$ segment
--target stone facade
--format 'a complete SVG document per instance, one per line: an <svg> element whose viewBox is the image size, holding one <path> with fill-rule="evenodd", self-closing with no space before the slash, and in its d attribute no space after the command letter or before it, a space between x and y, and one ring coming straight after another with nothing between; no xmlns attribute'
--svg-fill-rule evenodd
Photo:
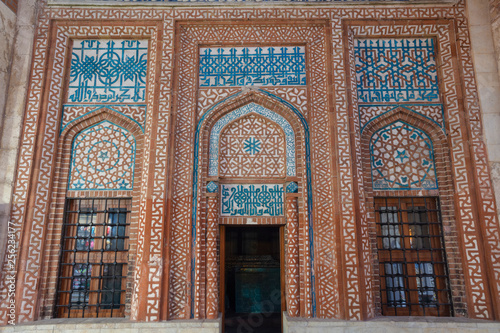
<svg viewBox="0 0 500 333"><path fill-rule="evenodd" d="M103 233L101 246L94 238L94 230L78 223L74 246L60 240L68 235L70 214L98 219L99 214L111 215L114 208L71 210L71 204L85 200L131 200L126 224L128 249L122 288L123 316L135 321L216 320L222 311L219 226L254 225L282 226L283 235L283 307L289 317L335 319L358 321L381 317L388 299L381 286L388 282L380 255L380 211L375 208L380 198L431 198L438 204L446 282L451 316L500 321L500 227L495 192L500 193L498 177L498 91L500 87L490 27L482 18L490 9L484 0L426 2L416 1L364 4L347 1L317 4L260 3L204 5L157 3L122 6L122 2L67 5L64 1L40 2L26 104L16 99L14 125L8 125L8 111L4 111L3 137L25 115L17 157L4 160L17 164L13 195L2 196L11 205L7 253L16 253L15 266L7 255L3 265L0 317L6 325L12 312L15 323L25 323L64 314L72 317L71 306L64 310L62 276L71 279L70 298L77 294L75 282L92 285L90 250L101 249L101 268L114 244L116 264L118 247ZM65 270L65 252L73 252L73 265L83 250L88 252L84 270ZM12 75L22 60L4 61L10 72L9 93L23 90ZM287 320L289 332L299 329L296 319ZM6 45L12 49L15 41L6 34ZM494 35L496 6L491 2ZM31 40L20 37L19 27L16 45ZM8 276L16 270L15 284ZM21 46L14 54L29 51ZM90 242L77 243L80 236Z"/></svg>

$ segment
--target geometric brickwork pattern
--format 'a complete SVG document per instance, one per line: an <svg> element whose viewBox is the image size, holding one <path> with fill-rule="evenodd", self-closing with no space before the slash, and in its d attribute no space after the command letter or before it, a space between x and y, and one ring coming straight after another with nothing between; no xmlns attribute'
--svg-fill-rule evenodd
<svg viewBox="0 0 500 333"><path fill-rule="evenodd" d="M69 190L133 190L133 185L134 169L136 149L136 143L134 137L126 130L107 121L103 121L80 132L75 138L73 143L70 174Z"/></svg>
<svg viewBox="0 0 500 333"><path fill-rule="evenodd" d="M201 116L213 106L230 96L236 93L241 91L242 87L224 87L206 88L207 87L198 89L198 115Z"/></svg>
<svg viewBox="0 0 500 333"><path fill-rule="evenodd" d="M425 117L433 122L444 130L445 130L444 110L442 104L416 104L410 105L406 104L400 105L372 105L362 104L358 106L361 132L363 132L364 128L371 122L377 119L382 115L396 108L400 107Z"/></svg>
<svg viewBox="0 0 500 333"><path fill-rule="evenodd" d="M440 62L443 75L443 103L446 107L448 126L450 130L449 135L456 204L460 212L455 217L459 222L459 233L464 243L465 258L462 263L466 282L466 288L471 294L472 301L469 305L468 314L475 318L491 318L492 314L491 300L486 287L488 283L493 290L500 290L500 281L494 277L488 282L486 264L492 265L497 277L500 272L500 246L498 242L499 233L494 199L492 195L491 181L487 172L487 164L484 143L481 138L481 125L474 70L470 53L470 44L467 21L464 15L465 2L460 1L458 15L460 24L457 40L459 51L463 56L461 64L463 71L461 75L465 83L466 109L471 119L470 126L474 148L471 152L476 164L474 177L481 177L479 188L475 188L467 170L471 167L466 158L469 139L466 133L467 129L461 119L463 111L457 102L458 96L456 85L459 81L453 65L453 41L451 41L450 28L446 25L435 25L423 26L415 24L405 25L350 26L356 36L360 37L392 34L399 37L402 31L410 35L436 36L440 51ZM478 208L487 222L482 223L488 231L486 243L481 244L478 239L481 229L477 219L473 216L474 207ZM480 190L482 203L478 207L473 204L474 191L478 196ZM437 18L445 14L431 11ZM499 293L495 291L495 297L498 301ZM488 251L488 256L484 257L483 251ZM448 13L449 17L453 17L457 14Z"/></svg>
<svg viewBox="0 0 500 333"><path fill-rule="evenodd" d="M424 189L437 189L437 181L435 169L434 155L432 142L427 134L416 128L400 121L398 121L381 129L374 134L370 142L370 148L373 190L380 190Z"/></svg>
<svg viewBox="0 0 500 333"><path fill-rule="evenodd" d="M220 135L220 148L219 177L285 177L285 140L284 133L278 125L266 119L255 114L250 114L235 121L227 126Z"/></svg>
<svg viewBox="0 0 500 333"><path fill-rule="evenodd" d="M70 73L66 61L69 52L70 36L86 39L93 37L105 30L105 37L117 37L144 38L148 36L155 37L154 28L146 26L131 27L119 26L92 27L79 25L61 25L54 33L54 58L48 58L45 50L49 50L49 34L50 18L44 15L37 25L39 34L34 46L34 62L31 73L31 79L27 98L29 106L25 114L25 125L34 130L24 134L25 141L21 145L16 189L13 199L11 218L17 231L23 224L30 236L25 248L26 258L24 264L19 264L18 277L18 288L22 288L22 301L17 304L17 321L22 322L35 320L38 299L39 295L49 295L48 302L51 303L51 293L47 293L54 271L49 271L42 276L42 258L44 246L51 250L59 251L60 245L51 239L46 239L47 232L51 235L60 234L61 230L57 228L57 224L62 218L62 205L52 207L49 193L54 176L61 171L56 168L58 149L62 147L56 145L58 124L61 120L61 98L64 88L64 76ZM26 208L30 206L27 201L29 188L33 190L32 198L35 208L30 218L26 219ZM52 189L60 202L64 200L66 185L59 182L59 188ZM38 170L38 181L33 184L25 181L25 177L29 176L34 169ZM37 147L33 138L39 130L43 135L43 143ZM7 318L2 304L0 308L0 318ZM52 73L50 82L44 86L48 71ZM56 229L48 231L46 226L56 223ZM42 99L44 92L48 92L47 101ZM36 151L42 158L33 160ZM0 285L0 294L4 290ZM56 261L49 258L48 262Z"/></svg>
<svg viewBox="0 0 500 333"><path fill-rule="evenodd" d="M307 86L284 86L278 87L266 86L261 88L262 89L282 98L293 105L307 118ZM200 88L198 92L198 113L200 116L211 107L229 96L241 91L242 87L224 87L208 88Z"/></svg>
<svg viewBox="0 0 500 333"><path fill-rule="evenodd" d="M13 11L16 12L17 10L18 4L18 0L0 0L4 3Z"/></svg>
<svg viewBox="0 0 500 333"><path fill-rule="evenodd" d="M308 106L307 87L294 86L292 87L263 87L261 89L269 92L274 95L279 97L295 106L303 115L308 120Z"/></svg>
<svg viewBox="0 0 500 333"><path fill-rule="evenodd" d="M287 235L286 268L286 277L287 311L289 316L294 317L300 316L300 284L296 282L300 281L299 264L299 220L297 197L287 197L286 200Z"/></svg>
<svg viewBox="0 0 500 333"><path fill-rule="evenodd" d="M65 104L63 109L63 113L60 133L62 133L67 126L72 123L76 121L82 117L91 113L98 110L104 109L108 110L113 111L126 117L135 122L142 130L144 132L146 117L146 105L118 105L114 104L111 106L97 105L93 104L92 106L80 105L75 105Z"/></svg>
<svg viewBox="0 0 500 333"><path fill-rule="evenodd" d="M363 319L363 306L360 301L368 299L370 273L357 260L361 250L355 237L359 226L354 216L356 191L353 172L353 157L359 154L351 140L348 90L354 92L356 87L348 87L344 20L355 19L376 22L372 25L350 26L356 38L436 38L440 66L442 94L449 133L452 175L456 194L456 218L463 247L469 316L486 319L494 317L490 296L498 301L498 285L492 276L500 271L500 255L497 217L483 138L481 119L464 1L460 0L456 6L396 6L306 7L299 6L279 7L157 8L90 8L52 7L45 9L38 22L23 133L21 141L11 217L20 240L21 225L25 231L27 247L18 268L18 322L34 321L50 289L45 276L51 273L42 260L47 239L60 237L60 232L52 231L51 182L56 171L55 155L64 79L68 73L66 61L71 36L81 39L114 38L150 39L148 94L159 98L147 97L148 113L146 124L144 145L144 181L141 185L140 205L134 206L139 217L137 263L134 280L135 295L132 301L131 318L151 320L189 318L189 279L191 195L192 137L190 130L196 117L196 92L199 45L219 45L223 41L230 45L262 45L303 45L307 42L308 85L307 90L311 138L315 208L314 213L316 256L317 314L322 317L341 318L339 294L345 302L345 319ZM168 155L171 133L170 110L176 108L171 97L174 88L173 59L178 59L181 64L179 73L178 116L172 184L167 186ZM248 20L253 29L242 29L235 24L186 28L182 34L188 38L174 45L175 20L192 20L226 22ZM303 19L328 21L330 44L325 48L324 28L316 29L314 25L298 28L292 25ZM300 316L311 317L311 290L300 289ZM308 257L299 251L300 274L299 285L306 287L311 282L307 273ZM339 200L338 215L323 203L336 202L331 182L333 171L338 172ZM82 19L100 21L103 26L65 25L63 21ZM5 288L1 286L0 322L6 323ZM330 144L333 140L336 144L337 169L332 171L332 163L324 156L333 156ZM289 22L287 26L259 26L263 20L270 22L284 18ZM166 225L171 225L167 259L163 236ZM171 193L173 214L165 219L167 209L164 198ZM343 274L346 287L341 296L336 278L337 274ZM157 26L141 26L142 22L160 22L161 40L156 33ZM332 89L327 84L325 63L331 67ZM331 138L329 117L335 118L336 136ZM306 247L307 228L299 240L299 249ZM184 58L175 56L182 47L189 49ZM168 314L163 314L159 306L168 301ZM165 280L158 274L167 268L171 273ZM373 312L373 302L366 302L367 313ZM52 29L51 19L59 20L57 29ZM335 107L329 107L328 96L335 99ZM122 26L106 25L107 21L121 22ZM342 235L342 244L336 243L336 235ZM458 103L460 93L463 97L464 105ZM215 98L210 92L206 100ZM30 182L35 174L37 183ZM37 140L37 135L43 135L43 140ZM346 268L338 272L343 262ZM479 242L481 232L485 241ZM273 93L287 100L283 94ZM161 43L161 52L155 48ZM420 20L414 24L407 20Z"/></svg>
<svg viewBox="0 0 500 333"><path fill-rule="evenodd" d="M355 39L354 43L358 98L359 102L399 102L422 101L439 101L439 95L435 53L434 38L420 38L418 39Z"/></svg>
<svg viewBox="0 0 500 333"><path fill-rule="evenodd" d="M216 176L220 170L224 175L235 177L239 176L284 175L284 156L283 152L286 147L286 175L291 176L296 175L295 164L295 134L289 122L281 116L255 103L250 103L224 116L213 126L210 137L210 147L209 176ZM244 118L248 120L240 120L235 126L231 125L226 131L225 126L234 120L251 113L265 117L270 120L265 120L256 116ZM242 170L236 170L236 160L242 161L246 162L241 166ZM219 149L223 152L220 157L221 166L219 171ZM263 163L262 169L258 168L257 163ZM222 141L221 137L225 135L229 136ZM272 135L273 137L264 138L268 135ZM286 145L282 144L285 140ZM280 145L272 147L276 144Z"/></svg>
<svg viewBox="0 0 500 333"><path fill-rule="evenodd" d="M362 158L360 147L360 136L356 135L352 139L353 148L351 152L355 159L352 175L354 182L353 186L356 198L352 198L350 206L356 207L359 212L354 218L344 222L343 230L352 230L354 224L358 226L359 233L344 234L342 247L345 249L345 278L347 282L347 297L350 301L347 308L348 317L363 318L373 318L375 314L374 276L372 266L366 263L372 262L371 251L371 242L368 233L368 222L366 196L364 181L362 174L362 166L361 162ZM356 80L352 79L356 77L355 72L356 68L351 64L346 70L350 78L348 85L345 86L352 91L351 101L352 103L352 109L348 109L348 114L353 116L350 129L357 133L360 132L359 118L355 117L355 110L358 108ZM347 42L349 62L353 62L354 56L354 34L349 30L345 33L347 36ZM358 308L363 302L367 305L365 313ZM357 263L361 266L359 270L360 274L358 276ZM355 246L358 250L358 255L355 254ZM361 278L361 274L364 274L364 278ZM341 134L345 135L345 131Z"/></svg>
<svg viewBox="0 0 500 333"><path fill-rule="evenodd" d="M284 190L283 185L274 185L270 184L264 185L249 185L223 184L221 187L221 216L284 216Z"/></svg>
<svg viewBox="0 0 500 333"><path fill-rule="evenodd" d="M321 2L325 0L148 0L154 2L202 2L200 3L207 2L238 2L236 3L245 2L249 3L256 2L297 2L301 3L308 2ZM394 2L414 1L412 0L365 0L368 1L387 2L391 2L396 3ZM111 0L111 2L115 1L116 2L142 2L145 0ZM361 0L329 0L332 2L357 2Z"/></svg>
<svg viewBox="0 0 500 333"><path fill-rule="evenodd" d="M193 212L191 206L185 206L185 201L192 186L190 169L193 164L192 153L193 134L190 130L195 119L197 101L189 98L196 95L196 84L199 84L198 75L199 45L217 45L221 39L229 43L239 43L245 40L250 45L257 43L296 44L308 44L312 51L310 66L317 70L308 77L308 83L313 89L308 91L312 99L312 104L310 110L314 110L314 140L321 148L316 152L318 156L327 156L331 147L331 142L328 138L329 129L326 97L327 85L325 76L318 74L325 69L326 59L323 50L325 46L324 26L319 24L308 27L269 26L265 25L261 27L250 25L235 26L232 30L223 25L202 26L196 25L183 27L180 48L179 100L177 117L175 170L173 182L172 241L170 245L171 252L170 291L169 314L171 318L186 318L185 299L181 296L191 292L194 300L193 308L195 317L204 301L204 296L197 291L203 288L195 286L193 291L189 291L190 281L186 273L186 262L195 266L196 275L193 280L198 281L197 276L205 271L197 262L191 263L189 254L191 250L183 244L189 244L191 234L185 220ZM301 254L300 268L301 272L301 315L310 316L316 311L314 290L311 286L315 287L311 255ZM336 259L327 253L328 258L318 263L322 273L318 284L330 286L331 293L321 295L322 299L337 300L338 296L336 285ZM330 160L322 161L316 170L317 196L323 200L332 200L332 185L328 180L332 173ZM321 207L314 215L325 224L318 222L319 228L328 231L317 237L329 244L336 243L330 230L334 227L332 223L333 211L330 207ZM308 215L301 215L300 249L309 251L309 241L312 229ZM338 313L338 305L322 306L322 310L333 314ZM330 252L325 248L320 254ZM199 227L197 235L204 231ZM204 225L201 220L198 225Z"/></svg>
<svg viewBox="0 0 500 333"><path fill-rule="evenodd" d="M265 86L279 86L302 85L306 85L305 56L305 47L233 47L231 48L200 48L199 83L201 87L236 86L246 86L250 85Z"/></svg>
<svg viewBox="0 0 500 333"><path fill-rule="evenodd" d="M148 40L74 40L71 64L71 73L69 87L68 102L144 102L147 70Z"/></svg>

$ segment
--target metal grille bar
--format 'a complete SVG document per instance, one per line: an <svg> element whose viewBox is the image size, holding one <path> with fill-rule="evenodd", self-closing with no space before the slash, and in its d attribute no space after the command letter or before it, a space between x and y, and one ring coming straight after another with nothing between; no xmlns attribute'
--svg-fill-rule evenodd
<svg viewBox="0 0 500 333"><path fill-rule="evenodd" d="M125 301L125 283L127 272L131 202L130 198L93 198L89 199L67 199L66 204L62 232L62 246L58 279L57 300L55 311L55 317L119 317L124 316Z"/></svg>
<svg viewBox="0 0 500 333"><path fill-rule="evenodd" d="M448 274L448 268L445 251L439 202L437 198L389 198L375 198L375 206L377 230L377 243L379 264L382 310L383 315L442 316L450 316L453 312Z"/></svg>

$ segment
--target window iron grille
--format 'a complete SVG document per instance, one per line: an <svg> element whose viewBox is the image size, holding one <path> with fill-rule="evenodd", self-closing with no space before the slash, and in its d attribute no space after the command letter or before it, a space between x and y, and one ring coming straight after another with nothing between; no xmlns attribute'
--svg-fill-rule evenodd
<svg viewBox="0 0 500 333"><path fill-rule="evenodd" d="M125 291L128 258L131 199L91 198L93 199L67 199L64 216L62 232L62 246L58 279L57 300L55 312L55 317L117 317L124 316L125 300Z"/></svg>
<svg viewBox="0 0 500 333"><path fill-rule="evenodd" d="M383 315L451 316L453 312L449 282L441 219L438 198L375 198L375 205L377 232L377 243L379 264L382 307Z"/></svg>

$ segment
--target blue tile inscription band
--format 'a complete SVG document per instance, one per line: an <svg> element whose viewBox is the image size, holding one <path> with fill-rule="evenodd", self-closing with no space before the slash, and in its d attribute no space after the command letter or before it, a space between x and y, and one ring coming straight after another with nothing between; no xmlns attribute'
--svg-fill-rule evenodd
<svg viewBox="0 0 500 333"><path fill-rule="evenodd" d="M68 98L69 102L144 102L145 98L147 69L148 40L74 40L71 63L70 78Z"/></svg>
<svg viewBox="0 0 500 333"><path fill-rule="evenodd" d="M305 51L305 47L301 46L293 47L243 47L221 48L200 48L199 80L200 86L205 87L240 86L256 85L259 86L277 86L306 85Z"/></svg>
<svg viewBox="0 0 500 333"><path fill-rule="evenodd" d="M221 184L221 216L283 216L284 196L284 190L283 185L278 184L274 185L267 184L267 185L249 185Z"/></svg>
<svg viewBox="0 0 500 333"><path fill-rule="evenodd" d="M354 46L358 98L360 102L403 102L420 101L435 102L439 101L439 94L437 68L436 64L434 39L430 38L410 39L355 39Z"/></svg>

